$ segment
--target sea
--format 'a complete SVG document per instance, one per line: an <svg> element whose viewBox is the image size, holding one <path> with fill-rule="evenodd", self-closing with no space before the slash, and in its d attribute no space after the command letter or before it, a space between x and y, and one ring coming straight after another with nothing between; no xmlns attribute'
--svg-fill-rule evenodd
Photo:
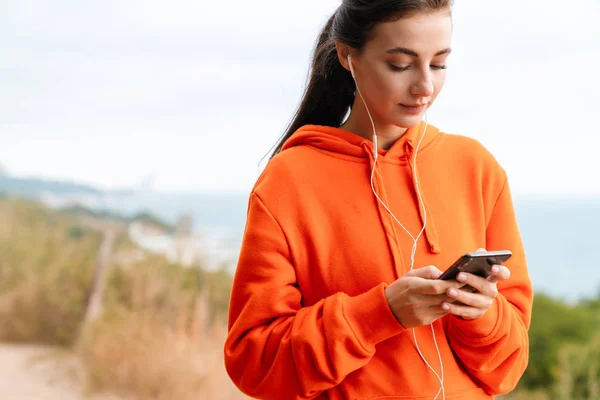
<svg viewBox="0 0 600 400"><path fill-rule="evenodd" d="M600 296L600 198L542 197L521 198L515 195L514 202L518 222L525 248L530 274L536 294L544 293L571 303L582 299ZM181 215L192 215L195 232L205 238L206 250L215 260L221 260L233 273L245 225L248 200L248 193L190 193L184 194L149 192L129 197L104 201L103 207L127 215L142 211L149 212L170 223L175 223Z"/></svg>

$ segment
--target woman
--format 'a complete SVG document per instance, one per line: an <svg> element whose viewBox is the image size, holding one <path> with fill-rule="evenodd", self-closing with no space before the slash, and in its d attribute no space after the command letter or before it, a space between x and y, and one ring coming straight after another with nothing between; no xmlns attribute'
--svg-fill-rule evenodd
<svg viewBox="0 0 600 400"><path fill-rule="evenodd" d="M344 0L321 33L315 51L310 80L299 110L250 195L247 223L231 296L228 337L225 346L225 362L230 377L243 392L258 399L484 399L513 390L528 363L528 332L532 302L532 290L505 171L482 145L467 137L442 133L422 119L444 85L452 32L451 0ZM479 248L512 251L513 257L503 266L494 266L489 280L462 273L455 282L436 278L461 255ZM466 284L478 290L474 293L459 289Z"/></svg>

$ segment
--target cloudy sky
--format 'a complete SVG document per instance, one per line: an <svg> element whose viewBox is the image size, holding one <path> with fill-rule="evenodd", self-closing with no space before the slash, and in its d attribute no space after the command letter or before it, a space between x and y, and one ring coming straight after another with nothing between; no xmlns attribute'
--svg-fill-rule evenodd
<svg viewBox="0 0 600 400"><path fill-rule="evenodd" d="M253 1L170 0L118 1L0 0L0 164L12 174L80 181L106 188L119 188L150 181L157 189L175 191L246 190L252 186L263 165L260 161L282 133L300 99L316 34L341 0ZM559 1L555 0L457 0L454 10L455 33L446 87L429 113L430 122L446 131L473 136L490 149L507 169L516 194L600 195L600 167L598 118L600 114L600 3L596 0Z"/></svg>

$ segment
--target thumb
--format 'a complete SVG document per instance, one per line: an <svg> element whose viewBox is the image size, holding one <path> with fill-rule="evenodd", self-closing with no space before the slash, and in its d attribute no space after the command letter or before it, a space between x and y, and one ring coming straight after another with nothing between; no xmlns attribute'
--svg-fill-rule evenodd
<svg viewBox="0 0 600 400"><path fill-rule="evenodd" d="M480 248L475 251L477 252L484 252L488 251L484 248Z"/></svg>
<svg viewBox="0 0 600 400"><path fill-rule="evenodd" d="M424 279L437 279L443 273L436 267L432 265L431 266L421 267L423 268L414 269L410 271L406 274L407 276L423 278Z"/></svg>

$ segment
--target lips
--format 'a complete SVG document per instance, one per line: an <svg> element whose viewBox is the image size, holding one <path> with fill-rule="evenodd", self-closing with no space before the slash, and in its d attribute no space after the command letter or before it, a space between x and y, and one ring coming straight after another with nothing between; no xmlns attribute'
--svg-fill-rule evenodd
<svg viewBox="0 0 600 400"><path fill-rule="evenodd" d="M403 103L399 104L404 107L411 108L421 108L427 105L427 103L415 104L401 104Z"/></svg>
<svg viewBox="0 0 600 400"><path fill-rule="evenodd" d="M408 113L415 114L417 114L421 112L426 108L427 104L427 103L423 104L399 104L404 111Z"/></svg>

